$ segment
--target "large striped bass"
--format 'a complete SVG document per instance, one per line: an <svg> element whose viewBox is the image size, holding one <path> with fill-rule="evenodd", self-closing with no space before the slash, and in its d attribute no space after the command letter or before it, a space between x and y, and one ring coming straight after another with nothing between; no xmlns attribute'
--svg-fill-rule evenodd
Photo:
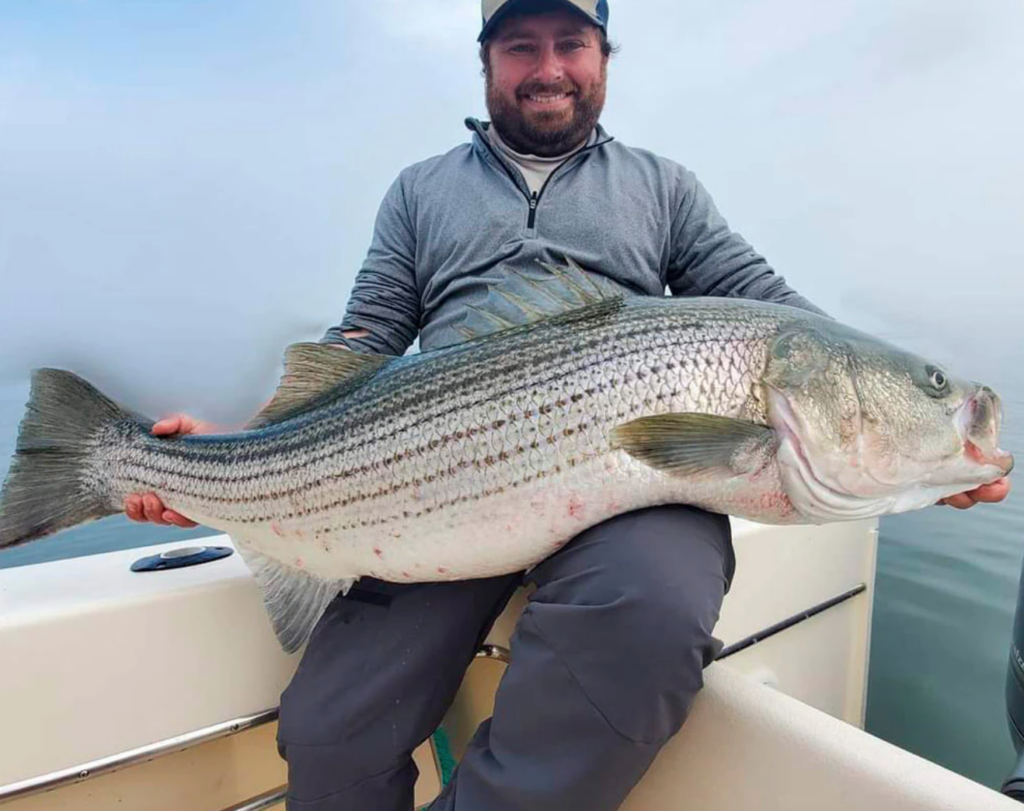
<svg viewBox="0 0 1024 811"><path fill-rule="evenodd" d="M522 570L544 559L584 529L622 512L664 503L685 503L766 523L830 522L912 510L994 480L1010 471L1013 457L999 448L1000 400L991 389L954 378L939 366L818 315L779 305L737 299L589 298L583 306L439 350L401 358L357 354L329 346L301 343L290 348L279 393L248 429L234 434L156 438L149 421L126 410L68 371L37 369L12 466L0 499L0 548L120 511L127 494L154 491L168 508L231 535L258 580L277 636L287 651L302 645L329 601L363 575L400 582L478 578Z"/></svg>

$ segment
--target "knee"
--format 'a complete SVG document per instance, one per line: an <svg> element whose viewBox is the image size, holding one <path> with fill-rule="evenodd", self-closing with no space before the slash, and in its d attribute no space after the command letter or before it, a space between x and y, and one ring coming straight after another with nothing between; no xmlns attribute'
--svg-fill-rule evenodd
<svg viewBox="0 0 1024 811"><path fill-rule="evenodd" d="M624 604L622 621L618 626L624 672L620 688L626 700L621 707L619 721L621 729L631 738L648 742L666 740L678 731L688 715L693 699L703 686L703 669L715 659L722 645L713 635L720 607L720 595L696 594L692 592L649 592L634 597Z"/></svg>
<svg viewBox="0 0 1024 811"><path fill-rule="evenodd" d="M322 673L316 668L300 669L281 697L277 739L279 752L289 764L290 774L323 773L340 786L386 770L403 761L419 742L420 731L411 713L402 712L405 696L386 700L370 688L373 679L358 679L332 669Z"/></svg>
<svg viewBox="0 0 1024 811"><path fill-rule="evenodd" d="M611 727L628 740L641 743L662 743L676 733L685 721L694 698L703 685L703 669L714 660L722 645L712 634L718 615L720 597L697 597L687 593L645 592L627 591L605 605L571 606L531 606L528 616L547 645L554 650L592 704Z"/></svg>
<svg viewBox="0 0 1024 811"><path fill-rule="evenodd" d="M532 600L528 613L547 645L557 653L594 706L620 735L635 742L660 743L672 736L683 725L695 696L703 686L703 669L715 659L722 644L712 635L731 572L731 545L727 535L710 544L691 536L689 549L656 565L651 559L622 557L612 566L594 567L578 578L570 593L550 594L551 600Z"/></svg>
<svg viewBox="0 0 1024 811"><path fill-rule="evenodd" d="M374 776L400 772L408 763L412 751L417 744L408 725L401 719L390 717L371 718L357 703L346 701L320 704L291 687L282 696L277 737L278 752L288 764L290 802L298 807L298 801L311 802L318 809L322 806L312 801L341 797ZM328 803L323 808L343 807Z"/></svg>

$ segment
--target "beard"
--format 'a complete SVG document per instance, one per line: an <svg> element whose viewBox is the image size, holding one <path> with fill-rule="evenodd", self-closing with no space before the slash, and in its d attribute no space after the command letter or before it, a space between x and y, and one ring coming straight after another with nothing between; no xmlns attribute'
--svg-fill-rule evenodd
<svg viewBox="0 0 1024 811"><path fill-rule="evenodd" d="M510 99L495 87L490 71L486 71L486 100L491 122L503 140L516 152L544 157L553 157L566 153L586 139L597 123L604 106L606 91L606 74L603 68L601 79L584 93L578 85L570 81L552 85L530 82L525 83L516 88L515 97ZM525 113L517 101L531 94L554 94L571 92L573 103L570 117L559 111L547 112L541 111Z"/></svg>

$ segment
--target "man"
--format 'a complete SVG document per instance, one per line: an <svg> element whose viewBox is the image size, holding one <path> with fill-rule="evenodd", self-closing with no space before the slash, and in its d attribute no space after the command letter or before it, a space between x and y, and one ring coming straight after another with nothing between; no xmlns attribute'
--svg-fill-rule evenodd
<svg viewBox="0 0 1024 811"><path fill-rule="evenodd" d="M525 574L453 583L401 585L362 581L357 592L335 601L318 624L294 679L282 696L279 747L289 766L291 811L409 811L416 774L410 752L437 727L482 637L512 591L524 581L537 587L513 637L511 663L499 689L493 718L482 725L433 811L606 811L617 808L665 742L679 729L720 645L711 634L734 567L728 519L679 505L632 512L590 529ZM723 295L764 299L812 309L722 219L697 179L678 164L615 142L597 122L605 102L608 10L605 0L484 0L481 45L491 125L469 120L473 141L403 171L382 202L372 243L342 323L325 337L352 350L402 354L418 335L425 350L457 341L473 310L499 306L489 292L495 285L530 298L511 271L534 272L538 260L559 263L570 256L601 282L633 295ZM125 505L130 518L189 525L149 494L131 497ZM957 506L1004 497L1002 483L949 500ZM156 433L191 432L202 426L180 416L157 424Z"/></svg>

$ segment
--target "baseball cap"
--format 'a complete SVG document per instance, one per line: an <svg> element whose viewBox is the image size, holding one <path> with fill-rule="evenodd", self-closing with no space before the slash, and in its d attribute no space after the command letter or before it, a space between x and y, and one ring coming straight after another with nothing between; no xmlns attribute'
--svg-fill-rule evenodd
<svg viewBox="0 0 1024 811"><path fill-rule="evenodd" d="M550 5L557 6L569 7L581 13L603 30L607 32L608 14L608 0L550 0ZM478 41L483 42L503 17L522 4L522 0L482 0L482 8L483 26Z"/></svg>

